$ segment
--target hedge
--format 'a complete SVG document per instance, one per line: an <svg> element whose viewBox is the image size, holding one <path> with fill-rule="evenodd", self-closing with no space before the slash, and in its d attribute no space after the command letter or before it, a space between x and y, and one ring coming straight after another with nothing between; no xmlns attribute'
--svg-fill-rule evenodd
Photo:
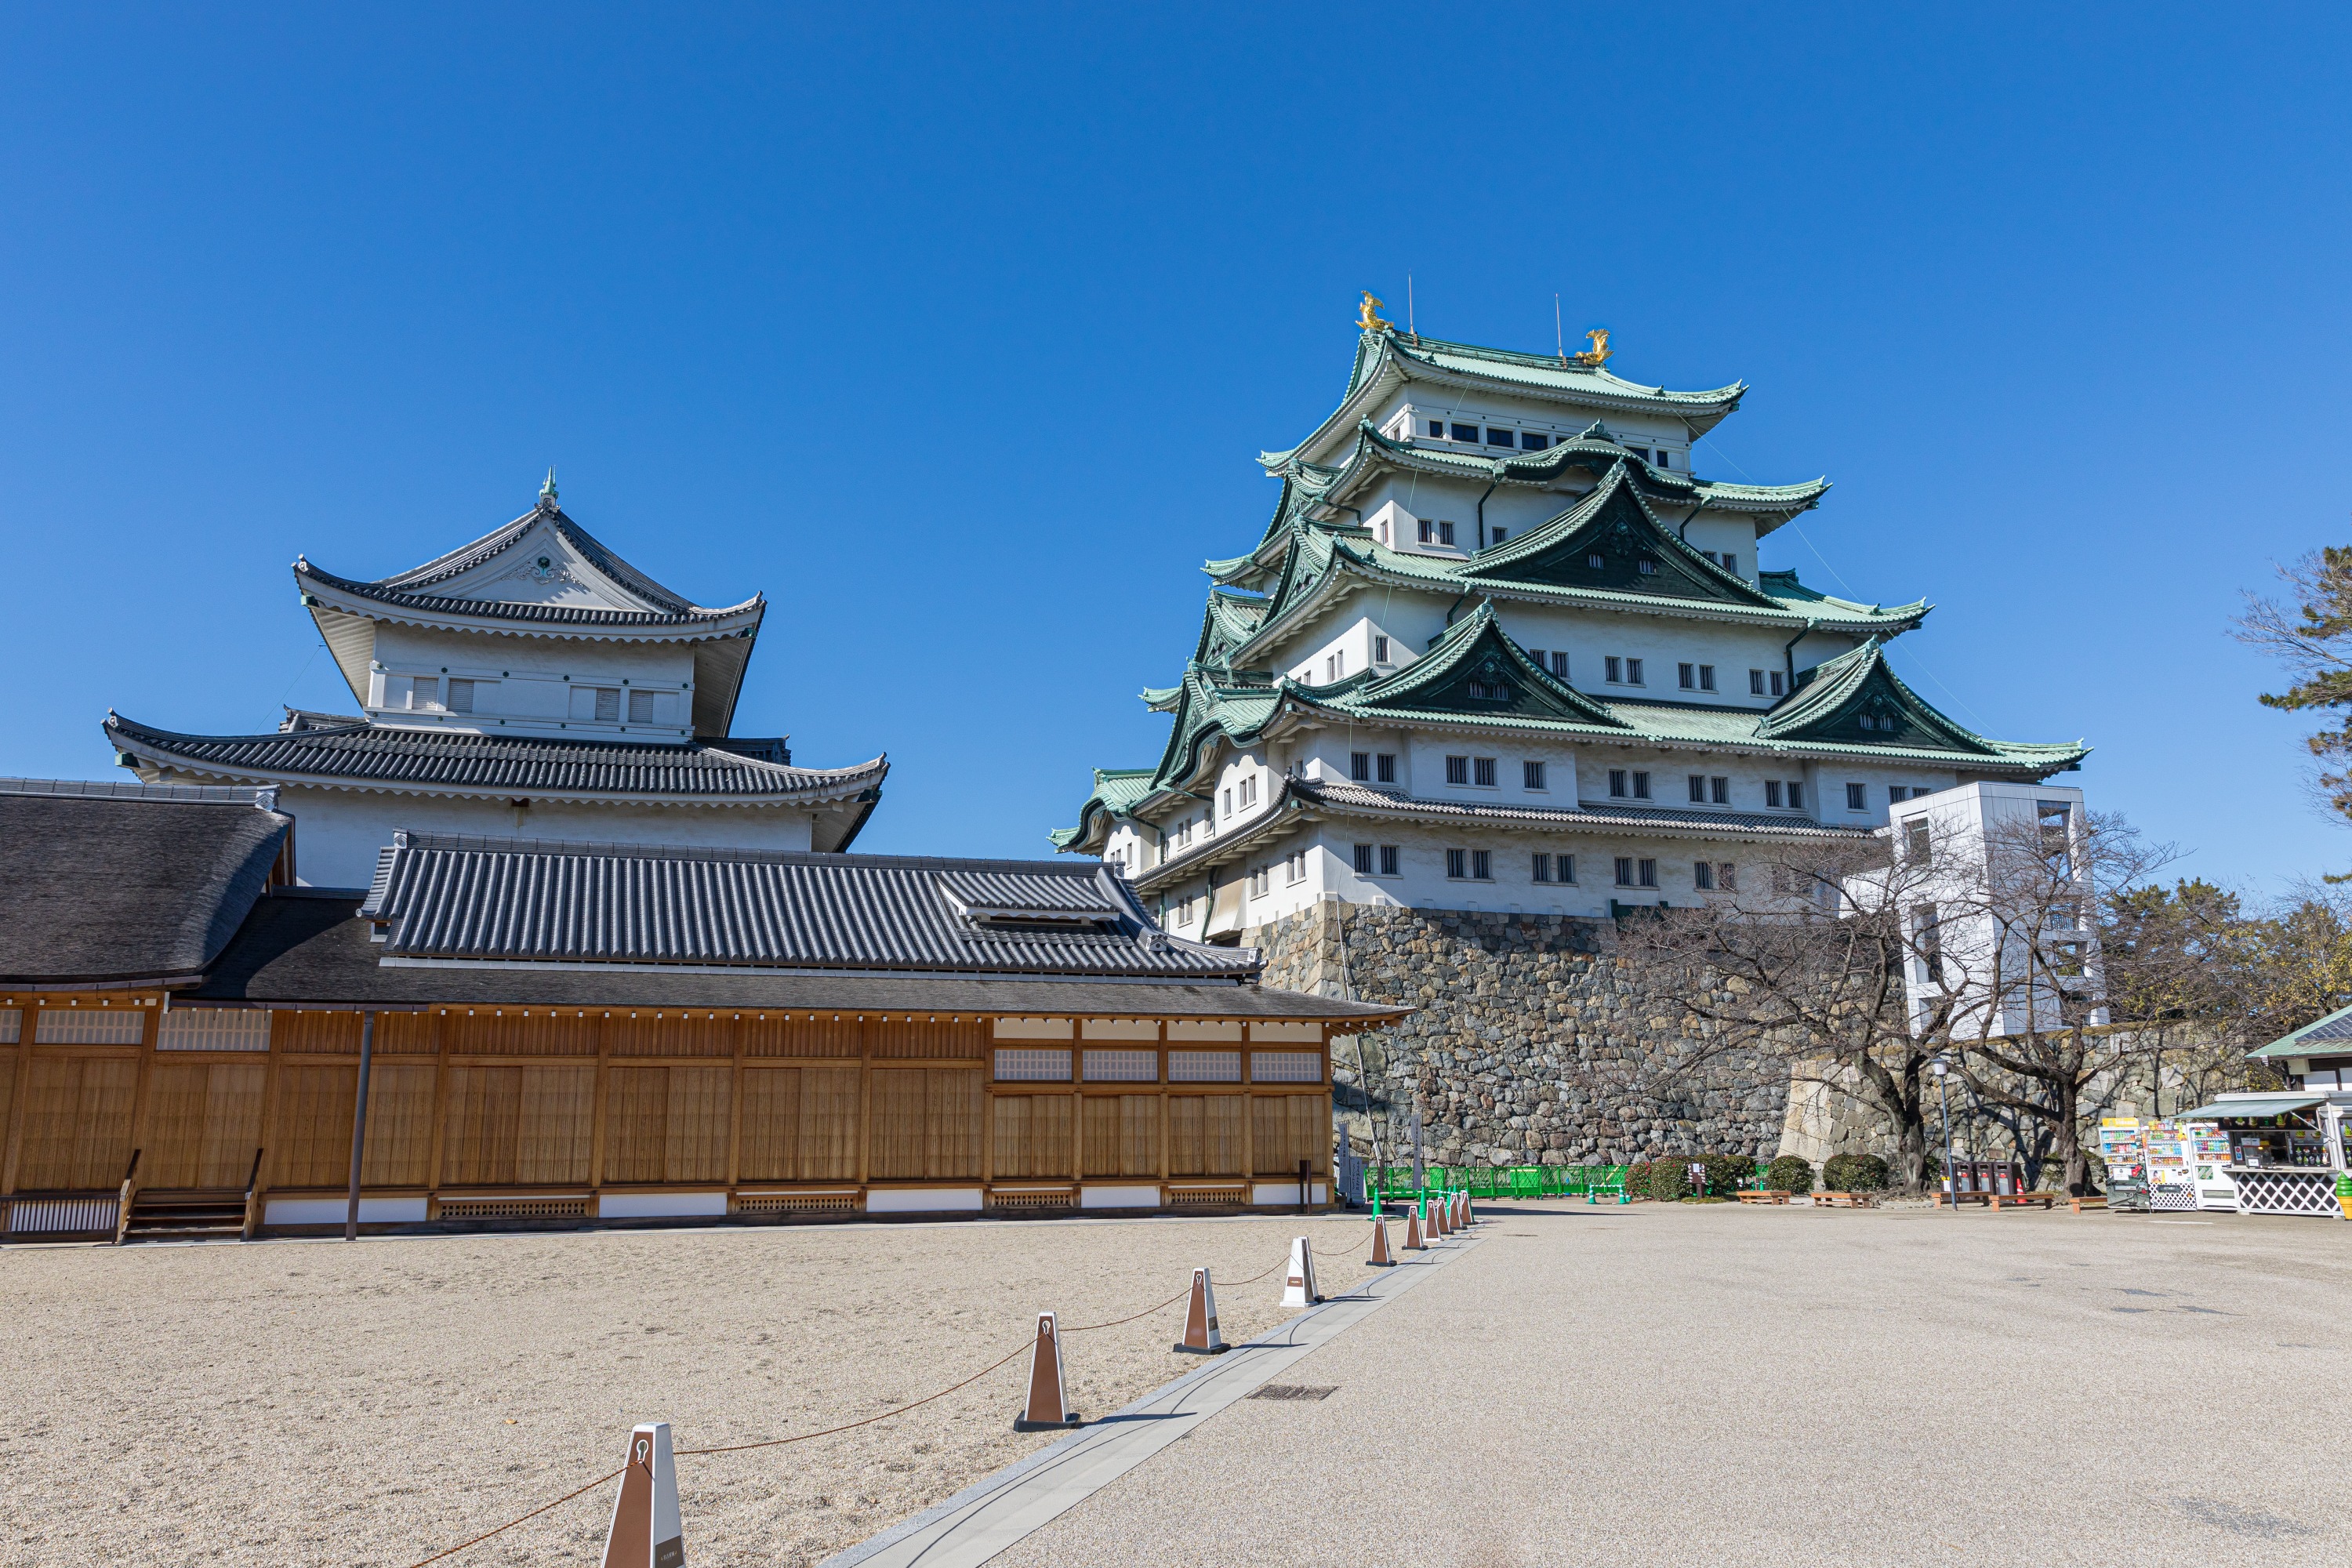
<svg viewBox="0 0 2352 1568"><path fill-rule="evenodd" d="M1867 1192L1883 1190L1888 1185L1890 1168L1885 1160L1875 1155L1847 1153L1834 1156L1823 1164L1821 1174L1822 1188L1829 1191Z"/></svg>
<svg viewBox="0 0 2352 1568"><path fill-rule="evenodd" d="M1783 1155L1774 1159L1768 1168L1764 1184L1768 1189L1784 1191L1800 1195L1811 1192L1813 1184L1813 1169L1811 1163L1801 1157L1793 1155Z"/></svg>

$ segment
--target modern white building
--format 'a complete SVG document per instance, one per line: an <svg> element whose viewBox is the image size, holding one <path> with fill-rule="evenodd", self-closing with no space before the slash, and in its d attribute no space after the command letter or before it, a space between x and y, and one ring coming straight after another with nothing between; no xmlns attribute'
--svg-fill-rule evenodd
<svg viewBox="0 0 2352 1568"><path fill-rule="evenodd" d="M1979 780L2026 785L2078 765L2085 746L1989 741L1937 711L1893 673L1884 647L1928 615L1927 603L1866 604L1825 595L1759 563L1759 542L1822 498L1828 484L1729 485L1693 472L1693 443L1738 409L1746 384L1679 392L1614 374L1603 333L1589 353L1535 355L1418 338L1376 319L1369 304L1340 404L1299 444L1259 457L1280 494L1260 541L1244 553L1206 563L1213 587L1181 679L1142 699L1174 722L1157 763L1098 772L1075 826L1054 835L1059 847L1120 864L1178 934L1225 940L1332 896L1352 903L1596 916L1738 889L1742 865L1792 838L1885 831L1893 807Z"/></svg>
<svg viewBox="0 0 2352 1568"><path fill-rule="evenodd" d="M551 475L533 510L460 549L396 576L363 583L296 561L299 594L351 689L358 712L345 716L289 710L276 733L205 737L157 729L110 712L104 727L121 764L150 783L276 785L279 808L296 817L298 878L311 886L366 887L395 828L509 837L820 851L845 849L878 802L886 759L830 771L793 766L786 737L740 738L730 734L739 691L767 605L761 595L725 608L695 605L620 559L562 511Z"/></svg>

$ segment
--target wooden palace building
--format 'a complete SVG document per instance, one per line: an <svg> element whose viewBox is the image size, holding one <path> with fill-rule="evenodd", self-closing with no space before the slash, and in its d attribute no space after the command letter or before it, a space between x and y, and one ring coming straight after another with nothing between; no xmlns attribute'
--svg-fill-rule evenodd
<svg viewBox="0 0 2352 1568"><path fill-rule="evenodd" d="M1196 1210L1330 1201L1329 1040L1405 1012L1262 987L1258 952L1169 935L1116 866L852 855L845 849L878 799L883 761L833 771L795 768L782 741L729 739L736 695L763 604L701 610L623 563L557 510L551 480L533 513L399 578L362 584L298 565L298 581L363 711L354 716L291 713L277 735L195 737L110 718L107 733L135 782L0 780L0 1234L17 1239L457 1224L664 1222L819 1215Z"/></svg>

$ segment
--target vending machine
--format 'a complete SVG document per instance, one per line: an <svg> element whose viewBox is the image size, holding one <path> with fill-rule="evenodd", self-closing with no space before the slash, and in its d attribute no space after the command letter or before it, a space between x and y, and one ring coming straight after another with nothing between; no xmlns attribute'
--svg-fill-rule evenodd
<svg viewBox="0 0 2352 1568"><path fill-rule="evenodd" d="M2229 1139L2215 1121L2195 1121L2183 1124L2189 1143L2199 1209L2235 1213L2239 1206L2234 1183L2228 1171L2231 1152Z"/></svg>
<svg viewBox="0 0 2352 1568"><path fill-rule="evenodd" d="M2145 1213L2149 1205L2148 1171L2142 1123L2135 1118L2104 1118L2099 1128L2099 1151L2106 1171L2108 1205L2111 1210Z"/></svg>
<svg viewBox="0 0 2352 1568"><path fill-rule="evenodd" d="M2160 1211L2195 1211L2200 1205L2194 1174L2193 1142L2182 1123L2158 1119L2143 1131L2151 1210Z"/></svg>

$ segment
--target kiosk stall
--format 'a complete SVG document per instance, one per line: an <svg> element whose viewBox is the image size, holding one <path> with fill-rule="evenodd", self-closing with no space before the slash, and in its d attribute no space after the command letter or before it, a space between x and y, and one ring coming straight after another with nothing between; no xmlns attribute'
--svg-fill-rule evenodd
<svg viewBox="0 0 2352 1568"><path fill-rule="evenodd" d="M2183 1121L2212 1123L2212 1131L2189 1143L2190 1148L2227 1152L2218 1173L2234 1189L2235 1207L2244 1213L2347 1217L2336 1198L2337 1178L2346 1173L2345 1112L2352 1104L2337 1104L2329 1094L2305 1092L2245 1092L2226 1094L2189 1113Z"/></svg>

